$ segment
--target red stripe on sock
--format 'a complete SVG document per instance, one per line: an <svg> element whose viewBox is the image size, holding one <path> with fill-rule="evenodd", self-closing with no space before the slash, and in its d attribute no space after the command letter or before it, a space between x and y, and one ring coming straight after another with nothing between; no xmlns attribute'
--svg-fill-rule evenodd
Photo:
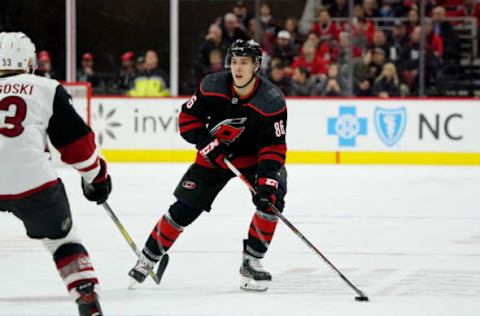
<svg viewBox="0 0 480 316"><path fill-rule="evenodd" d="M176 228L166 220L165 216L163 216L158 224L157 224L160 228L160 233L169 238L170 240L175 241L181 232L182 231Z"/></svg>

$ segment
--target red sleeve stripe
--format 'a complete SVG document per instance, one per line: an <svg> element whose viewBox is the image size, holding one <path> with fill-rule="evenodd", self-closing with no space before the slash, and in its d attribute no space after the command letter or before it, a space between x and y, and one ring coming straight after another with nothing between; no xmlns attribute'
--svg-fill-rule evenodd
<svg viewBox="0 0 480 316"><path fill-rule="evenodd" d="M92 164L96 160L95 156L92 160L92 156L96 153L95 137L92 131L75 141L60 148L59 149L61 156L62 161L68 164L77 164L81 163L86 162L91 159L92 161L80 166L74 166L78 169L84 168Z"/></svg>
<svg viewBox="0 0 480 316"><path fill-rule="evenodd" d="M189 124L185 126L179 126L180 132L182 134L190 131L196 129L200 128L204 128L204 124L202 122L199 122L195 123Z"/></svg>
<svg viewBox="0 0 480 316"><path fill-rule="evenodd" d="M258 161L259 162L261 162L267 160L271 160L276 161L282 164L286 163L285 162L285 157L280 156L277 154L266 154L259 156Z"/></svg>
<svg viewBox="0 0 480 316"><path fill-rule="evenodd" d="M263 147L264 148L260 149L259 154L262 154L268 152L274 152L278 153L282 155L286 155L287 148L285 144L282 144L278 145L274 145Z"/></svg>
<svg viewBox="0 0 480 316"><path fill-rule="evenodd" d="M198 117L187 113L181 112L179 116L179 124L182 125L186 123L194 122L199 121L200 121L200 117L199 119Z"/></svg>

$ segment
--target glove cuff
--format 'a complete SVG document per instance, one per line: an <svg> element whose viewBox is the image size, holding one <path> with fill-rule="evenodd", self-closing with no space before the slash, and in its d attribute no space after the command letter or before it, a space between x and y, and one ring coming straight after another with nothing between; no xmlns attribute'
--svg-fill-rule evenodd
<svg viewBox="0 0 480 316"><path fill-rule="evenodd" d="M278 181L274 179L270 178L259 178L257 182L258 186L268 186L273 187L276 189L278 189Z"/></svg>

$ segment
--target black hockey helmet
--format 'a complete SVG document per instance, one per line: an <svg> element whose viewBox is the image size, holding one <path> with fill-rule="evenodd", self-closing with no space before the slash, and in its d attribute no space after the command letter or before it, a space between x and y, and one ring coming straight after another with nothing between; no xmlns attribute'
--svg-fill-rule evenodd
<svg viewBox="0 0 480 316"><path fill-rule="evenodd" d="M257 42L252 39L247 41L241 39L237 39L230 47L227 52L225 63L225 68L231 68L231 63L232 57L248 56L253 58L254 63L260 66L262 61L262 53L261 46Z"/></svg>

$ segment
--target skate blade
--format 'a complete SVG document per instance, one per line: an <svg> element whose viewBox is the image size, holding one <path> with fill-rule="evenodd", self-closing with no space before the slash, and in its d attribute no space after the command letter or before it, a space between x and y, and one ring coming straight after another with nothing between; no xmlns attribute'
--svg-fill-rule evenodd
<svg viewBox="0 0 480 316"><path fill-rule="evenodd" d="M134 279L130 277L130 283L128 287L128 290L136 290L138 287L140 283Z"/></svg>
<svg viewBox="0 0 480 316"><path fill-rule="evenodd" d="M257 281L251 278L242 276L241 279L240 288L245 291L259 292L263 292L268 290L268 281Z"/></svg>

